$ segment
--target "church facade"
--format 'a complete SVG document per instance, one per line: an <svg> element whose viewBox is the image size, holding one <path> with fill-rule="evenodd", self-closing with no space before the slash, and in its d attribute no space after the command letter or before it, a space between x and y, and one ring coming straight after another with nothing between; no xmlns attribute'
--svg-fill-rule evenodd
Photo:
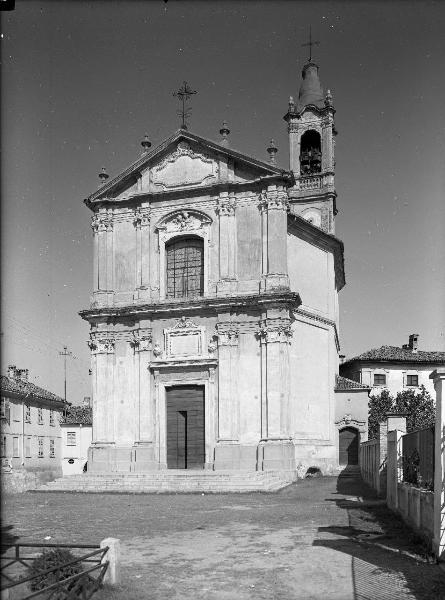
<svg viewBox="0 0 445 600"><path fill-rule="evenodd" d="M314 465L326 473L338 466L338 428L335 423L335 388L338 371L338 293L344 284L343 245L334 235L336 213L334 175L335 126L331 94L322 92L316 64L305 64L298 101L290 100L285 118L289 131L290 170L275 166L275 144L270 143L268 163L230 149L227 124L223 125L219 142L210 141L182 128L152 151L145 139L142 154L127 170L110 179L103 173L101 187L84 201L91 210L94 241L94 286L90 308L80 313L91 325L90 342L92 360L93 438L88 461L88 472L149 472L162 469L191 469L263 471L294 471Z"/></svg>

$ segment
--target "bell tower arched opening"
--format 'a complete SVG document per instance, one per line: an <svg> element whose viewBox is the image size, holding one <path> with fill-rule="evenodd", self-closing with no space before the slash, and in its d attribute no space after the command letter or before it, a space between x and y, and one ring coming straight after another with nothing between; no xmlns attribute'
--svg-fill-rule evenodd
<svg viewBox="0 0 445 600"><path fill-rule="evenodd" d="M321 142L321 136L316 130L308 130L301 136L300 153L300 171L301 175L311 175L321 172L322 163Z"/></svg>

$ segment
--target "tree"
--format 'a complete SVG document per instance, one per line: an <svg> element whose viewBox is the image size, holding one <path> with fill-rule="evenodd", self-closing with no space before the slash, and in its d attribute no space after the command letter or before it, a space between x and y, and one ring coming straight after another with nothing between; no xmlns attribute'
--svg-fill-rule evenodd
<svg viewBox="0 0 445 600"><path fill-rule="evenodd" d="M407 412L407 432L425 428L435 423L435 405L434 401L424 386L421 385L419 391L413 390L406 390L397 393L393 409L397 412Z"/></svg>
<svg viewBox="0 0 445 600"><path fill-rule="evenodd" d="M368 439L376 439L378 434L378 425L386 419L386 413L391 411L394 403L394 398L390 395L389 390L383 389L381 393L377 395L370 396L368 406L369 410L368 423Z"/></svg>
<svg viewBox="0 0 445 600"><path fill-rule="evenodd" d="M369 401L368 432L369 439L377 439L379 423L386 420L386 412L398 412L407 414L407 432L428 427L435 423L435 405L434 401L423 385L418 389L411 389L398 392L395 399L386 388L379 394L371 396Z"/></svg>

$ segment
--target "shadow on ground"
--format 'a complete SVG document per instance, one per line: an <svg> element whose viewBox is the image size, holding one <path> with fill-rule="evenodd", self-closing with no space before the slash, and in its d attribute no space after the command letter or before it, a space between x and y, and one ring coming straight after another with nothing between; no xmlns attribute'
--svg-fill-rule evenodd
<svg viewBox="0 0 445 600"><path fill-rule="evenodd" d="M312 545L331 549L350 555L354 600L393 600L405 597L421 600L443 600L445 596L445 576L439 567L433 562L426 545L397 515L389 510L383 500L379 499L373 490L363 482L360 476L345 469L338 477L336 491L326 502L335 502L337 506L347 512L348 526L335 525L317 528L321 538L329 535L329 539L316 539ZM398 581L400 585L394 586L394 573L399 574ZM378 574L379 588L375 588L376 574ZM385 585L385 578L392 581L392 585Z"/></svg>

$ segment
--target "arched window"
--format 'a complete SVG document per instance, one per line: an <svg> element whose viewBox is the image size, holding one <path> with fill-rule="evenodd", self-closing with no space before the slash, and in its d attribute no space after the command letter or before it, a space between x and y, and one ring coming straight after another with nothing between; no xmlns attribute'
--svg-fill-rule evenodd
<svg viewBox="0 0 445 600"><path fill-rule="evenodd" d="M321 141L320 134L314 130L309 130L304 133L301 138L300 161L300 170L302 175L309 175L321 172Z"/></svg>
<svg viewBox="0 0 445 600"><path fill-rule="evenodd" d="M200 296L203 295L204 281L204 254L203 249L204 245L202 239L194 236L175 238L166 245L166 297L171 298L180 298Z"/></svg>

